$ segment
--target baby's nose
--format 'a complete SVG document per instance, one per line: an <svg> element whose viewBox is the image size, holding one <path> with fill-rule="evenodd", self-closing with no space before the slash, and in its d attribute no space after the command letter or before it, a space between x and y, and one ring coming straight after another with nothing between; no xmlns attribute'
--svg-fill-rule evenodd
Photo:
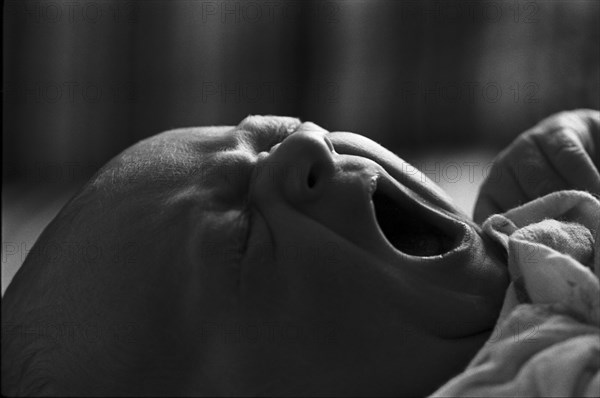
<svg viewBox="0 0 600 398"><path fill-rule="evenodd" d="M282 178L277 181L287 200L294 203L308 201L318 198L325 188L334 171L333 156L334 150L332 143L326 136L327 132L314 125L307 123L285 139L272 150L271 158L283 169Z"/></svg>

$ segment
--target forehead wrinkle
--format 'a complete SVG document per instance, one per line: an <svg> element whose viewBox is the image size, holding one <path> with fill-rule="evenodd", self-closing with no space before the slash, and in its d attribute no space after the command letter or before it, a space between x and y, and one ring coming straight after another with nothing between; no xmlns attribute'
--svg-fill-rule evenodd
<svg viewBox="0 0 600 398"><path fill-rule="evenodd" d="M272 133L282 131L292 131L301 124L299 119L290 117L270 116L264 116L252 115L245 118L238 126L239 129L254 131L260 131Z"/></svg>
<svg viewBox="0 0 600 398"><path fill-rule="evenodd" d="M252 152L244 148L236 149L215 154L208 159L204 167L204 181L215 189L215 193L224 200L232 200L237 203L246 196L252 170L256 162L256 155Z"/></svg>
<svg viewBox="0 0 600 398"><path fill-rule="evenodd" d="M166 204L173 204L192 201L207 210L221 210L239 208L243 206L246 195L252 169L255 162L255 155L244 150L231 150L209 154L196 162L190 172L189 178L185 184L181 185L170 192L167 198Z"/></svg>
<svg viewBox="0 0 600 398"><path fill-rule="evenodd" d="M195 168L200 170L202 179L210 178L215 176L229 173L233 169L242 161L246 161L251 162L251 155L235 149L233 150L228 150L209 154L198 161Z"/></svg>
<svg viewBox="0 0 600 398"><path fill-rule="evenodd" d="M151 152L151 157L159 158L159 163L165 170L169 171L174 175L185 175L191 173L195 176L199 174L201 178L211 174L215 170L222 166L221 155L231 150L236 148L237 140L232 129L224 132L207 132L207 134L200 133L186 134L186 137L191 139L181 139L184 135L179 135L177 140L167 136L163 139L152 142L150 146ZM151 158L147 160L153 162Z"/></svg>
<svg viewBox="0 0 600 398"><path fill-rule="evenodd" d="M239 135L238 136L239 144L245 148L258 153L264 150L268 150L272 146L282 141L294 131L301 123L298 119L287 117L281 117L275 118L271 117L249 116L241 122L238 128Z"/></svg>
<svg viewBox="0 0 600 398"><path fill-rule="evenodd" d="M237 145L237 141L234 130L231 130L223 134L210 136L209 137L205 136L198 140L192 143L195 149L203 153L208 154L212 154L217 152L221 152L233 148Z"/></svg>

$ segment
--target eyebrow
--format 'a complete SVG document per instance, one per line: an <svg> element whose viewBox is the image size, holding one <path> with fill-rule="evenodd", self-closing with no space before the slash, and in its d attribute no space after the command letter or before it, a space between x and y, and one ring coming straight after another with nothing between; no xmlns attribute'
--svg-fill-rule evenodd
<svg viewBox="0 0 600 398"><path fill-rule="evenodd" d="M193 161L194 165L188 171L193 179L209 186L215 186L224 183L235 190L242 186L241 182L246 179L250 181L252 165L256 160L258 153L269 149L274 145L282 141L291 134L301 123L295 123L256 126L252 124L213 134L204 135L201 139L193 141L190 145L193 149L190 153L198 154Z"/></svg>

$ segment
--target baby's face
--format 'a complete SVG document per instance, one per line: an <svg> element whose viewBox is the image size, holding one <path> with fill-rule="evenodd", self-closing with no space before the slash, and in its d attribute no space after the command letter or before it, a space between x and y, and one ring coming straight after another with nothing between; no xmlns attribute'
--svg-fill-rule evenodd
<svg viewBox="0 0 600 398"><path fill-rule="evenodd" d="M289 118L249 117L236 127L192 128L164 133L139 143L111 162L75 201L95 202L91 213L101 225L87 236L102 241L134 242L139 249L125 271L112 264L97 271L106 295L116 295L122 305L111 309L125 317L143 316L149 326L145 332L173 339L172 351L148 357L151 362L164 355L180 358L157 365L173 369L184 391L224 392L229 394L312 393L353 394L423 394L431 392L465 365L485 341L496 321L507 283L506 267L471 222L457 210L440 190L395 155L365 137L350 133L328 132L314 124Z"/></svg>

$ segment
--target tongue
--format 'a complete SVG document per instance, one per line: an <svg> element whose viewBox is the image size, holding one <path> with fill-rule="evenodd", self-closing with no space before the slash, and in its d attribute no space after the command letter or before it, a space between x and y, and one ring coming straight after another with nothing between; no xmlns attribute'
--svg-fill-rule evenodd
<svg viewBox="0 0 600 398"><path fill-rule="evenodd" d="M426 256L433 256L442 253L444 250L441 237L440 237L430 231L429 233L423 232L418 233L414 232L399 233L389 237L390 241L395 247L401 251L411 255Z"/></svg>

